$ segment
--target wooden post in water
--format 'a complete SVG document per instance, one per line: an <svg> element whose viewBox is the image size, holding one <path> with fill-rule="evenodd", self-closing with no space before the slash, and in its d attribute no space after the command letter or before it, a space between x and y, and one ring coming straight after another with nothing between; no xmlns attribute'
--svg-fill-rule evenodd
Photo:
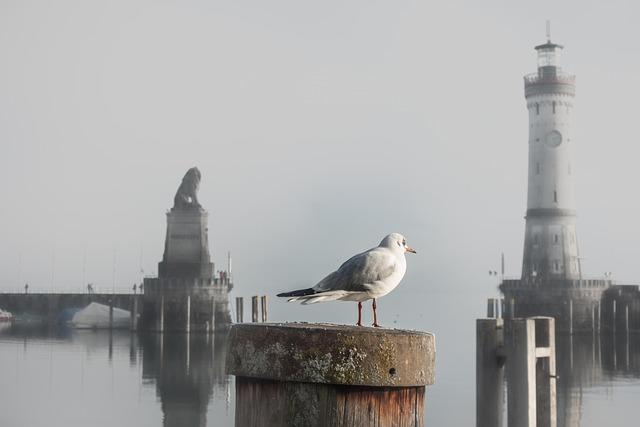
<svg viewBox="0 0 640 427"><path fill-rule="evenodd" d="M262 323L267 322L267 296L262 296L260 297L261 309L261 321L264 322Z"/></svg>
<svg viewBox="0 0 640 427"><path fill-rule="evenodd" d="M504 379L504 366L505 360L503 352L504 320L500 319L488 318L490 319L477 319L476 326L476 427L501 427L503 423Z"/></svg>
<svg viewBox="0 0 640 427"><path fill-rule="evenodd" d="M553 318L545 317L532 317L523 319L513 319L505 323L505 342L508 400L508 427L557 427L555 337L555 324Z"/></svg>
<svg viewBox="0 0 640 427"><path fill-rule="evenodd" d="M254 323L258 322L258 296L252 296L252 322Z"/></svg>
<svg viewBox="0 0 640 427"><path fill-rule="evenodd" d="M233 325L230 329L226 365L228 373L236 376L236 400L235 425L239 427L250 426L278 427L295 426L317 427L330 425L335 427L402 426L424 427L424 387L434 383L435 374L435 340L432 334L413 331L336 325L291 323L287 324L250 323Z"/></svg>
<svg viewBox="0 0 640 427"><path fill-rule="evenodd" d="M190 295L187 295L186 300L186 318L185 331L187 334L190 333L191 315L191 300Z"/></svg>
<svg viewBox="0 0 640 427"><path fill-rule="evenodd" d="M243 323L243 297L236 297L236 323Z"/></svg>

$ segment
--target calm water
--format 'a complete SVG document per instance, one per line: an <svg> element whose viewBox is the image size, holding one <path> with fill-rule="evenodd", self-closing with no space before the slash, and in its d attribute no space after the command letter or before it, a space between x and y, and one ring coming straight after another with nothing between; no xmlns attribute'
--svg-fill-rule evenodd
<svg viewBox="0 0 640 427"><path fill-rule="evenodd" d="M41 329L7 329L4 324L0 333L0 427L101 426L233 426L234 404L234 380L224 374L225 335L220 334L214 337L174 335L132 335L127 332L85 331L70 330L51 333ZM608 427L632 425L640 396L640 336L620 334L615 338L610 335L595 335L557 336L559 381L558 386L559 426ZM438 371L438 384L427 391L427 424L435 426L473 425L475 409L472 398L475 388L472 360L464 363L469 357L449 356L439 348ZM462 397L461 415L450 414L446 404L456 392ZM461 361L463 375L449 375ZM474 346L466 341L466 351Z"/></svg>

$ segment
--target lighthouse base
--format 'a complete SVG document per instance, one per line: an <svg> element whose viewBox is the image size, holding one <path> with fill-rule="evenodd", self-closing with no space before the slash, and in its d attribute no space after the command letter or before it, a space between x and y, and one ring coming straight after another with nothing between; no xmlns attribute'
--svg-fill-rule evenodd
<svg viewBox="0 0 640 427"><path fill-rule="evenodd" d="M592 280L572 280L531 278L533 279L509 280L504 280L500 287L505 299L505 316L513 318L521 318L537 316L555 317L557 331L572 332L599 330L603 326L602 311L602 302L604 293L612 286L611 280L600 279Z"/></svg>

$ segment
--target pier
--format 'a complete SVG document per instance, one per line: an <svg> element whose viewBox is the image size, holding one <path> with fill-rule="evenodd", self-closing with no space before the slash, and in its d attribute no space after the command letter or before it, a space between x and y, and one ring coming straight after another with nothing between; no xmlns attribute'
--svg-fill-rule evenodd
<svg viewBox="0 0 640 427"><path fill-rule="evenodd" d="M50 325L55 325L60 314L64 309L82 308L94 302L109 306L111 308L118 308L130 311L131 315L131 328L136 330L136 321L140 303L141 295L130 293L0 293L0 307L11 312L15 315L27 314L41 317L42 321Z"/></svg>

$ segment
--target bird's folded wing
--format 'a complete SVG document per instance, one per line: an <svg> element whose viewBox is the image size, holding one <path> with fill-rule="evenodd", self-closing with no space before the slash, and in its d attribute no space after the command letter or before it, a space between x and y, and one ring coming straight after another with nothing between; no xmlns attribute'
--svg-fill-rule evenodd
<svg viewBox="0 0 640 427"><path fill-rule="evenodd" d="M337 290L342 290L352 292L366 292L368 289L365 285L378 281L383 280L390 276L396 270L396 259L390 252L376 248L354 256L341 265L339 269L326 277L313 288L316 292L321 292Z"/></svg>

